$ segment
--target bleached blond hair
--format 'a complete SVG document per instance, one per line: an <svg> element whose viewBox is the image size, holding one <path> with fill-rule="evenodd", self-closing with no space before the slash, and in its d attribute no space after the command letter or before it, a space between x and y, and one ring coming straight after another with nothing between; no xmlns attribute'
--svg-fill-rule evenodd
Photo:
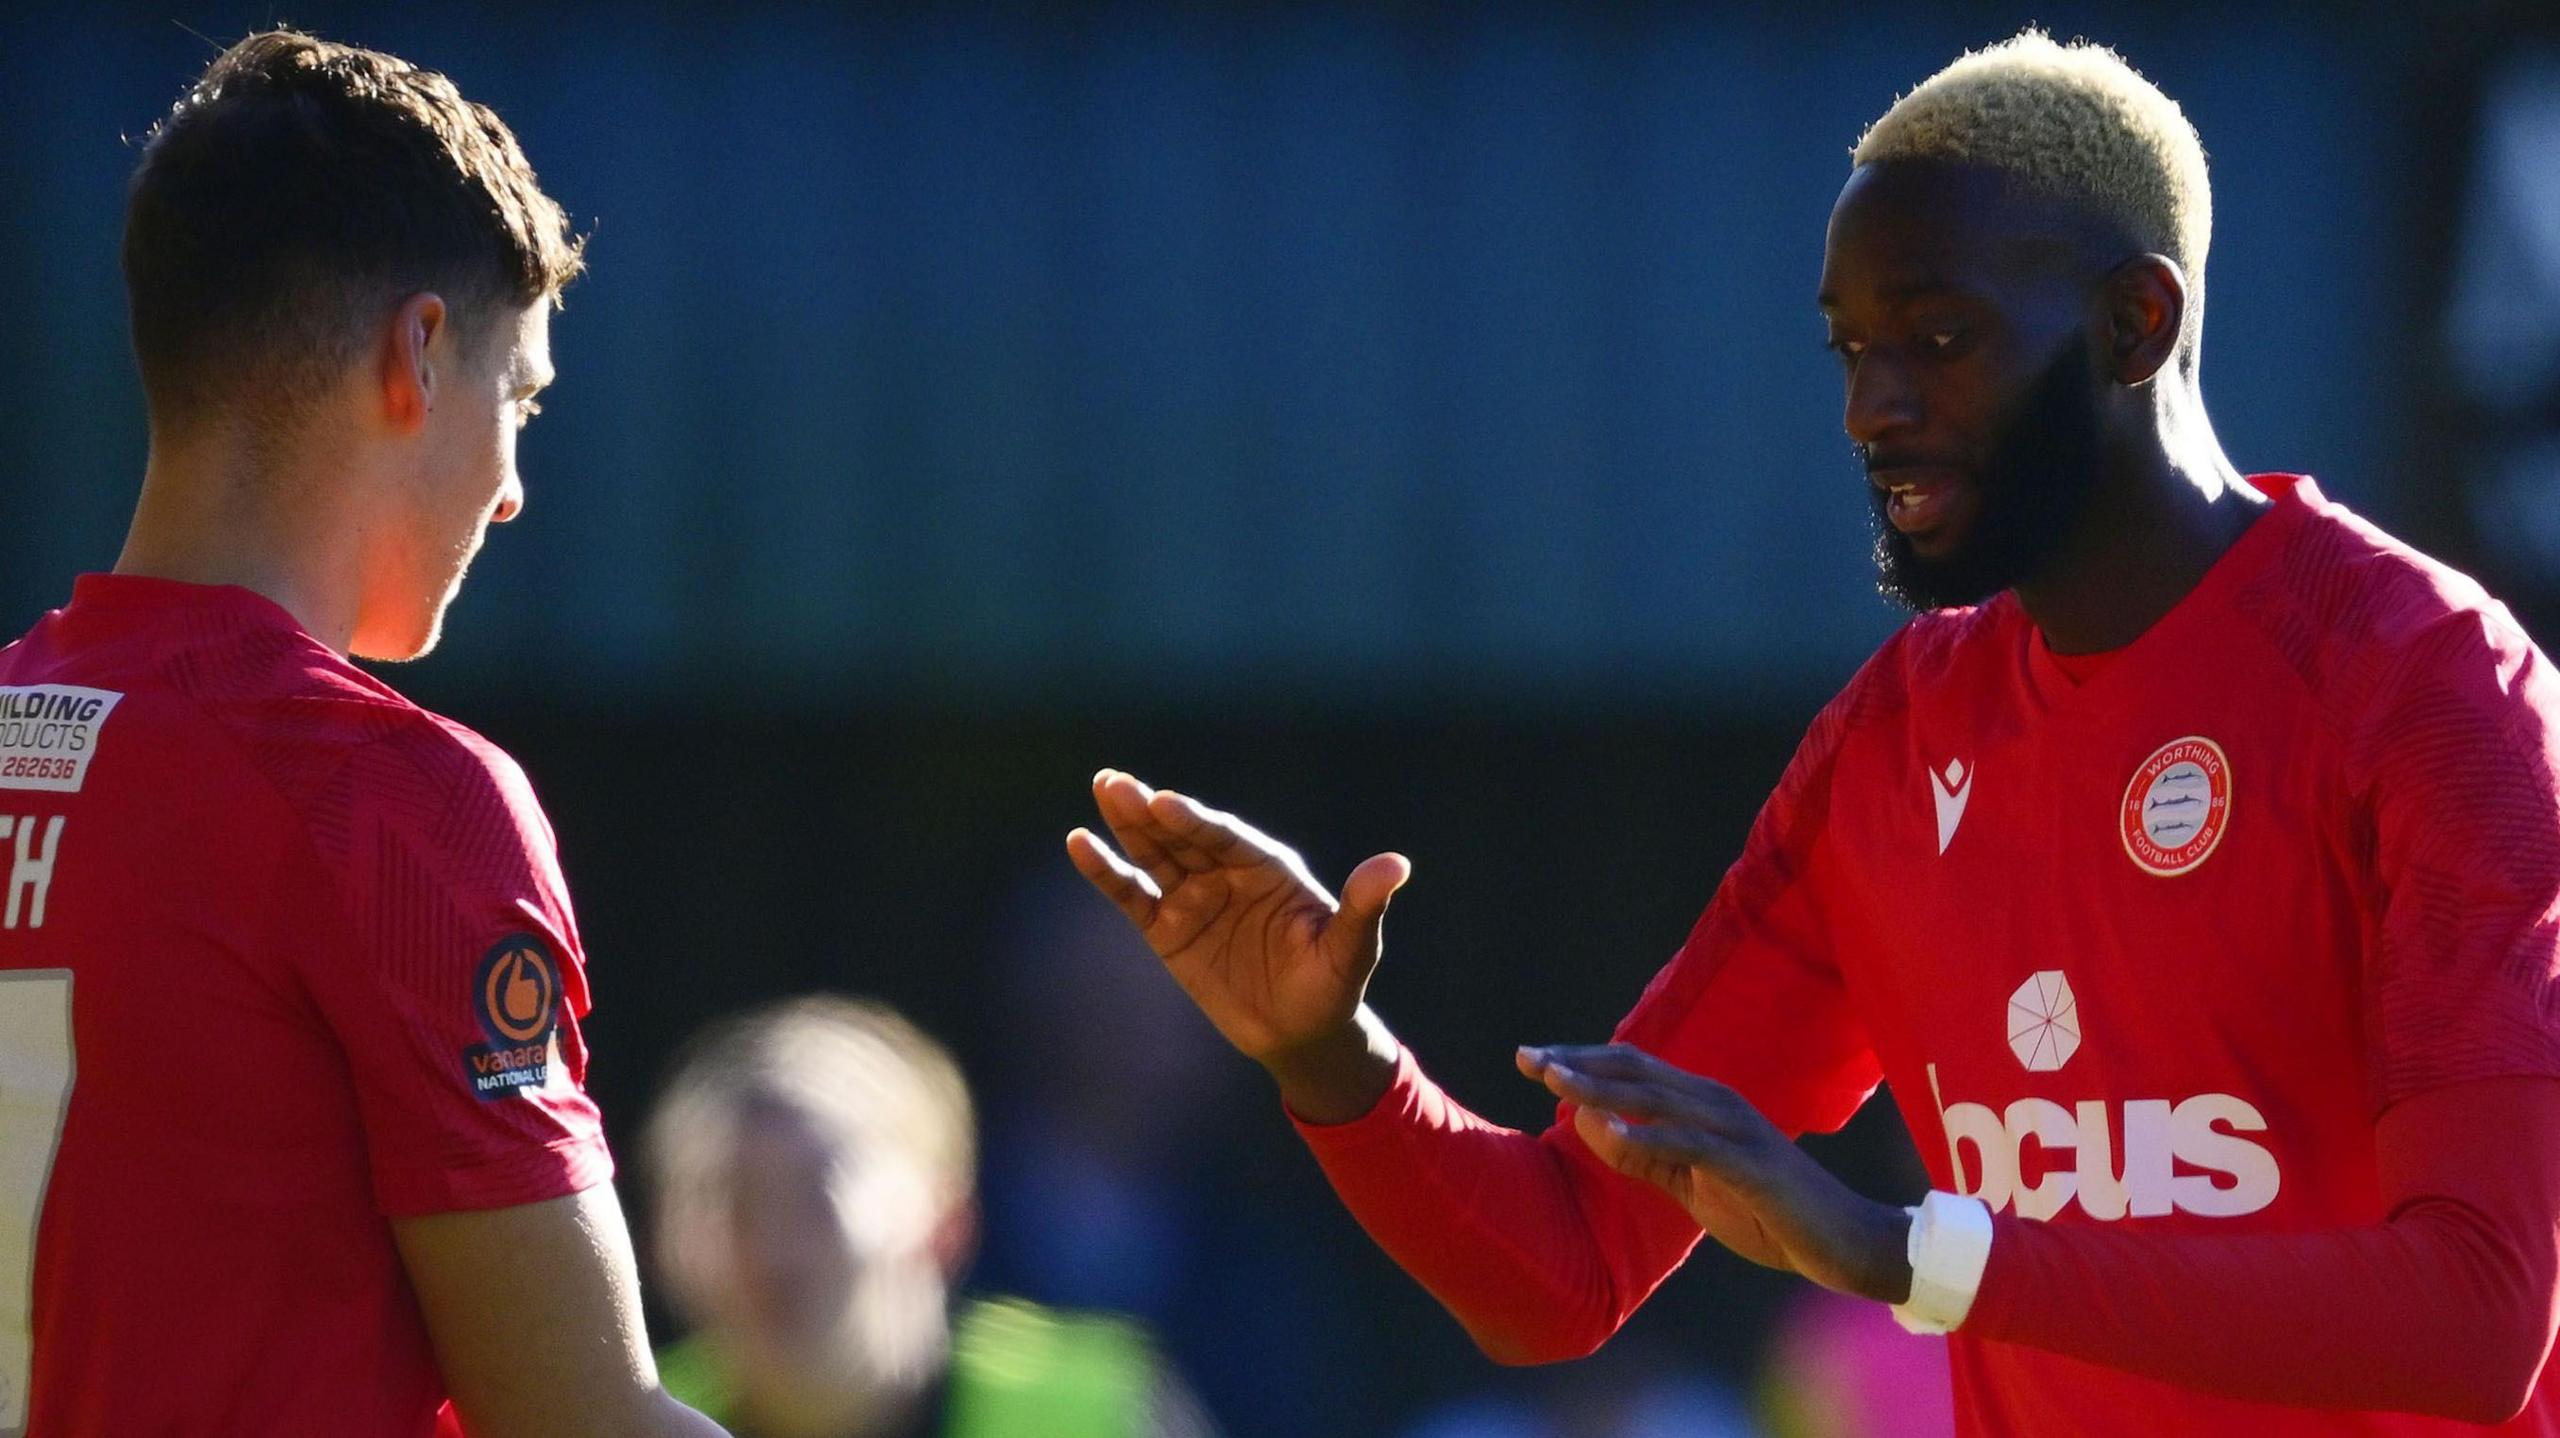
<svg viewBox="0 0 2560 1438"><path fill-rule="evenodd" d="M2211 229L2211 202L2206 157L2199 136L2178 105L2109 47L2081 40L2065 44L2032 27L2005 41L1962 56L1903 96L1865 131L1851 151L1853 168L1895 159L1930 159L1981 166L2005 173L2029 191L2094 213L2121 226L2136 245L2176 261L2188 285L2188 306L2181 343L2193 345L2203 306L2204 274Z"/></svg>

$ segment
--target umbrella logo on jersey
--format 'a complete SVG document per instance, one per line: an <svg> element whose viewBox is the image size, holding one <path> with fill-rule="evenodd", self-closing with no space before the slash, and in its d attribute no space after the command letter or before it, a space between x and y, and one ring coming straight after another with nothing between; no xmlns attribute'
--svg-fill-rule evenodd
<svg viewBox="0 0 2560 1438"><path fill-rule="evenodd" d="M2008 1039L2014 1055L2030 1072L2050 1072L2060 1069L2076 1052L2081 1040L2075 996L2065 974L2058 969L2034 972L2010 997L2008 1009Z"/></svg>
<svg viewBox="0 0 2560 1438"><path fill-rule="evenodd" d="M2184 873L2202 863L2217 846L2228 825L2232 789L2229 762L2217 743L2201 736L2187 736L2159 747L2137 768L2125 791L2120 818L2121 835L2127 855L2146 872L2163 877Z"/></svg>
<svg viewBox="0 0 2560 1438"><path fill-rule="evenodd" d="M528 1044L547 1036L558 988L555 967L538 941L528 936L515 936L501 943L484 958L478 976L479 1019L494 1046Z"/></svg>

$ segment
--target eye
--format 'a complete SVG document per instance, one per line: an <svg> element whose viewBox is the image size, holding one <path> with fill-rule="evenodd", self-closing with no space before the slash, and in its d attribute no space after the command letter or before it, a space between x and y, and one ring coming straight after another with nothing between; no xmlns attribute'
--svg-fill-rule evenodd
<svg viewBox="0 0 2560 1438"><path fill-rule="evenodd" d="M1865 341L1835 337L1826 339L1825 348L1847 360L1855 359L1862 355L1866 347Z"/></svg>
<svg viewBox="0 0 2560 1438"><path fill-rule="evenodd" d="M1958 327L1927 332L1922 337L1923 347L1933 356L1946 357L1959 353L1967 337L1966 332Z"/></svg>

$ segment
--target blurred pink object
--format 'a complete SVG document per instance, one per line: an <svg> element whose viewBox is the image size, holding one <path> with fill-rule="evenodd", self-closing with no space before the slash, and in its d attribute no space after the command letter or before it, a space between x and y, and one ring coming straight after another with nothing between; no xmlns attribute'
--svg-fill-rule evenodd
<svg viewBox="0 0 2560 1438"><path fill-rule="evenodd" d="M1952 1438L1955 1432L1947 1340L1904 1332L1884 1305L1808 1286L1781 1320L1763 1380L1762 1405L1778 1438Z"/></svg>

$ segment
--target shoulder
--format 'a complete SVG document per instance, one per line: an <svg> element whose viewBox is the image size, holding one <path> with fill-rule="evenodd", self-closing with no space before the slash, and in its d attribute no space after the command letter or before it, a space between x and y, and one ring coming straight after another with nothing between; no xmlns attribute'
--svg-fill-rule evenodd
<svg viewBox="0 0 2560 1438"><path fill-rule="evenodd" d="M2241 594L2239 603L2348 746L2351 758L2369 764L2441 743L2468 746L2489 738L2533 735L2537 751L2560 717L2560 690L2545 659L2509 611L2472 577L2409 546L2341 505L2318 500L2293 528L2274 564Z"/></svg>
<svg viewBox="0 0 2560 1438"><path fill-rule="evenodd" d="M2415 550L2340 506L2322 502L2299 518L2277 559L2240 599L2264 638L2301 682L2314 709L2341 747L2343 784L2355 804L2368 805L2416 851L2490 853L2507 869L2540 873L2560 864L2560 849L2552 841L2554 795L2560 795L2560 678L2507 610L2472 578Z"/></svg>
<svg viewBox="0 0 2560 1438"><path fill-rule="evenodd" d="M380 862L406 856L442 883L489 881L514 890L559 888L552 832L522 768L499 747L461 724L430 712L333 654L306 641L307 652L282 652L261 670L199 692L197 700L300 818L322 860L370 884L384 873Z"/></svg>
<svg viewBox="0 0 2560 1438"><path fill-rule="evenodd" d="M364 749L417 724L425 711L307 636L278 628L236 630L189 653L163 670L171 689L236 744L246 759L298 808L334 780L349 760Z"/></svg>
<svg viewBox="0 0 2560 1438"><path fill-rule="evenodd" d="M321 846L346 867L352 892L377 905L400 902L398 883L385 884L386 877L407 873L432 885L453 900L508 912L527 907L573 946L576 940L552 829L522 768L498 746L452 720L413 706L406 719L349 750L335 783L314 796L306 810Z"/></svg>
<svg viewBox="0 0 2560 1438"><path fill-rule="evenodd" d="M548 826L529 779L519 764L499 746L454 720L411 705L402 722L390 726L350 752L350 763L387 786L374 800L385 807L405 807L444 831L503 812L512 827L523 828L549 842Z"/></svg>

